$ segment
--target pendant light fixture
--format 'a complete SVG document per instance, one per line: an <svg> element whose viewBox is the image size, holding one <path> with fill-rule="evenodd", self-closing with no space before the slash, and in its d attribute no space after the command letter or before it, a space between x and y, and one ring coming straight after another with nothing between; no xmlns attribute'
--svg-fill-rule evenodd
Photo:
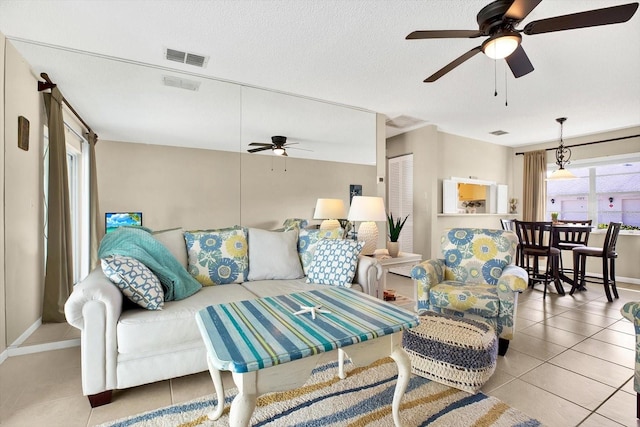
<svg viewBox="0 0 640 427"><path fill-rule="evenodd" d="M556 162L559 168L550 175L548 179L550 180L573 179L577 178L574 174L565 168L566 164L570 163L571 152L570 148L564 146L563 141L563 123L567 120L566 116L561 118L557 118L556 120L560 125L560 142L558 147L555 152Z"/></svg>

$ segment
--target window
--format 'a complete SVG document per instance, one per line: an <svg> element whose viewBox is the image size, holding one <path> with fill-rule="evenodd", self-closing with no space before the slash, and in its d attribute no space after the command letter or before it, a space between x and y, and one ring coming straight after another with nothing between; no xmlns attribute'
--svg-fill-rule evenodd
<svg viewBox="0 0 640 427"><path fill-rule="evenodd" d="M587 161L576 161L568 167L578 178L573 180L547 180L547 201L546 210L548 219L551 212L559 212L559 219L572 220L591 219L602 228L611 221L622 222L627 229L640 229L640 154L636 155L614 156L604 159L591 159ZM555 166L548 166L548 174L555 170Z"/></svg>
<svg viewBox="0 0 640 427"><path fill-rule="evenodd" d="M70 213L73 267L73 280L75 284L89 273L89 215L88 178L88 154L87 141L69 126L65 124L66 128L65 138L66 142ZM45 150L43 159L44 163L44 225L45 247L45 261L46 259L46 241L48 234L48 166L49 162L48 137L48 130L45 126L44 135Z"/></svg>

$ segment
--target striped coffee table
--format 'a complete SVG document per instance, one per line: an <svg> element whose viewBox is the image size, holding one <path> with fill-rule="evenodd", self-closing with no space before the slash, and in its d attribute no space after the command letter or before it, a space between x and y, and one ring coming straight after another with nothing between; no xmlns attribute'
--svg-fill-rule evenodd
<svg viewBox="0 0 640 427"><path fill-rule="evenodd" d="M322 353L337 350L340 363L339 376L344 379L343 362L346 352L354 363L363 366L390 355L398 366L398 376L392 406L394 423L400 427L399 406L411 374L410 360L401 345L401 331L418 325L418 318L414 313L354 290L338 287L329 287L325 290L318 290L210 306L196 313L196 320L207 349L207 358L218 401L216 409L208 417L213 420L219 419L224 407L224 392L220 371L230 371L239 392L232 402L229 418L231 427L248 426L255 407L257 397L265 393L298 388L306 382ZM316 307L315 313L308 311L297 314L306 307Z"/></svg>

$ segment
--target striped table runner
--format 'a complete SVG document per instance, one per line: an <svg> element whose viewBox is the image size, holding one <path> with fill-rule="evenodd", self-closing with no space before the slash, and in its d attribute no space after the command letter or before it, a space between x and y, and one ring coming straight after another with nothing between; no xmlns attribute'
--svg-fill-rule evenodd
<svg viewBox="0 0 640 427"><path fill-rule="evenodd" d="M331 287L326 290L317 290L210 306L196 313L196 319L215 369L240 373L249 372L314 355L397 332L418 325L418 319L414 313L354 290L338 287ZM303 306L319 306L330 313L317 313L315 320L310 313L294 315Z"/></svg>

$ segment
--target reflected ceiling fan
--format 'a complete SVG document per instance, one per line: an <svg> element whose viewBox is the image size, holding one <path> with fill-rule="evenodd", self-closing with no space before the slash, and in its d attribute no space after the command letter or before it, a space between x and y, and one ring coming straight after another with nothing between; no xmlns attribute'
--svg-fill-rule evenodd
<svg viewBox="0 0 640 427"><path fill-rule="evenodd" d="M479 30L437 30L415 31L408 35L406 39L470 38L489 37L480 45L470 50L448 64L423 81L432 83L481 51L494 60L504 58L516 78L521 77L533 71L533 66L521 45L522 34L531 35L627 22L634 14L638 8L638 2L548 18L530 22L521 31L515 28L543 0L496 0L481 9L477 16Z"/></svg>
<svg viewBox="0 0 640 427"><path fill-rule="evenodd" d="M253 146L258 146L259 148L248 149L248 153L252 153L269 150L272 150L274 154L284 156L288 156L285 148L292 148L307 151L313 151L300 148L289 146L299 144L295 142L287 142L287 136L271 136L272 143L267 143L253 142L248 145Z"/></svg>

